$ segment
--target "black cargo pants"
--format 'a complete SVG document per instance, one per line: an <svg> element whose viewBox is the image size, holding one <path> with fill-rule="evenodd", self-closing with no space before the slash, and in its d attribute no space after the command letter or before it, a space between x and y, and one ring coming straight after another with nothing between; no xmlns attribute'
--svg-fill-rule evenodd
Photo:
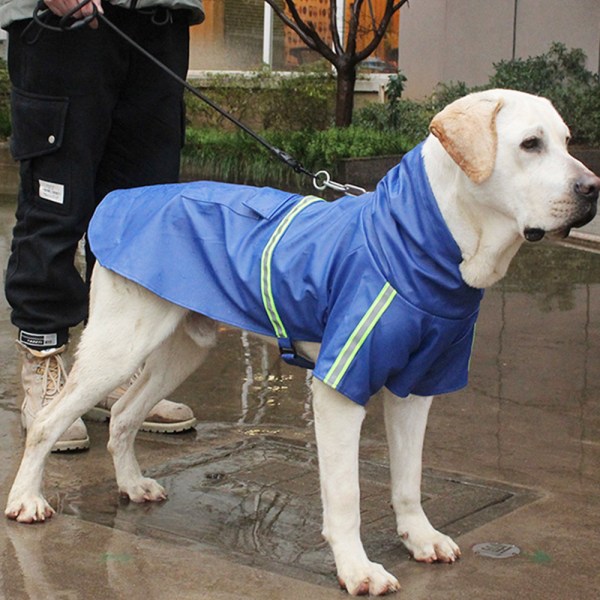
<svg viewBox="0 0 600 600"><path fill-rule="evenodd" d="M177 181L184 133L183 91L181 86L102 23L96 30L86 27L70 32L40 31L35 24L26 30L29 21L14 23L9 29L9 72L12 84L12 128L11 151L20 164L20 186L13 239L5 281L6 296L12 308L11 320L19 329L19 339L29 346L43 348L61 345L67 341L69 328L86 319L88 307L88 287L74 264L75 252L97 204L110 190ZM184 11L146 13L105 5L105 14L109 19L181 77L187 73L189 45L188 14Z"/></svg>

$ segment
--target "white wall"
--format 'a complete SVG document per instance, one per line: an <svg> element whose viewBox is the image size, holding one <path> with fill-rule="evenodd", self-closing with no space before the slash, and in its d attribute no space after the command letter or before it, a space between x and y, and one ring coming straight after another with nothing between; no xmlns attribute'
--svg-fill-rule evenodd
<svg viewBox="0 0 600 600"><path fill-rule="evenodd" d="M513 57L513 43L516 57L525 57L546 52L553 41L564 42L568 48L582 48L588 56L588 69L598 72L600 47L600 0L413 0L402 9L400 24L399 67L407 77L406 95L417 98L430 94L438 82L463 81L470 85L484 84L493 70L493 63Z"/></svg>

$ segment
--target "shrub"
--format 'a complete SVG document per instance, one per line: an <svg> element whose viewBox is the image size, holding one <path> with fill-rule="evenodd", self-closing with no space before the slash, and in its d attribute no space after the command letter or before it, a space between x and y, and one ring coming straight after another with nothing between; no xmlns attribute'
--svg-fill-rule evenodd
<svg viewBox="0 0 600 600"><path fill-rule="evenodd" d="M579 49L568 50L563 44L553 43L547 53L530 58L501 61L493 65L495 71L485 86L469 87L463 82L440 83L430 97L420 103L401 99L395 91L390 97L389 88L387 105L368 105L356 113L355 122L380 131L396 131L415 143L427 133L428 123L435 113L451 102L471 92L497 87L511 88L547 97L551 100L570 127L574 144L600 145L600 77L585 68L586 55Z"/></svg>
<svg viewBox="0 0 600 600"><path fill-rule="evenodd" d="M494 87L507 87L536 94L547 96L571 87L586 86L593 82L594 78L593 74L585 68L586 54L580 49L567 50L564 44L554 42L547 53L524 59L504 60L494 64L495 74L490 77L490 85Z"/></svg>
<svg viewBox="0 0 600 600"><path fill-rule="evenodd" d="M240 76L233 79L227 75L217 74L208 76L207 81L203 82L191 80L190 84L198 88L207 97L230 114L243 121L247 121L255 102L255 96L252 92L254 86L259 86L258 79L259 75L254 76L254 83ZM230 127L229 122L215 110L205 102L186 90L185 95L187 124L196 127L216 128L221 127Z"/></svg>
<svg viewBox="0 0 600 600"><path fill-rule="evenodd" d="M289 76L276 75L267 69L253 74L229 76L224 74L212 75L204 82L190 82L201 88L203 93L228 112L245 123L259 129L281 129L291 131L307 129L323 129L331 126L333 121L335 98L334 88L335 82L332 74L315 72L300 73ZM231 128L228 122L206 103L186 91L186 105L189 121L193 126L213 128L222 127Z"/></svg>
<svg viewBox="0 0 600 600"><path fill-rule="evenodd" d="M468 87L465 82L459 81L460 82L438 83L432 95L428 100L432 107L433 112L436 113L448 104L470 93L484 88Z"/></svg>
<svg viewBox="0 0 600 600"><path fill-rule="evenodd" d="M355 125L347 128L331 128L327 130L316 132L308 141L306 151L306 161L313 168L317 168L320 162L324 164L326 168L333 168L338 160L345 158L355 158L399 154L405 152L412 147L412 143L396 132L379 132Z"/></svg>
<svg viewBox="0 0 600 600"><path fill-rule="evenodd" d="M354 123L359 126L381 132L401 130L407 139L412 139L414 143L419 140L427 130L427 123L428 115L424 106L415 102L407 101L401 99L406 78L402 73L390 76L386 89L386 104L370 103L354 114Z"/></svg>
<svg viewBox="0 0 600 600"><path fill-rule="evenodd" d="M385 104L371 104L367 105L356 112L354 122L361 127L373 129L382 132L396 131L407 142L414 146L427 136L429 124L434 115L446 105L474 90L468 88L464 82L444 84L438 84L434 93L424 101L414 101L400 98L401 86L406 79L400 73L397 81L392 77L386 90L387 100Z"/></svg>
<svg viewBox="0 0 600 600"><path fill-rule="evenodd" d="M265 129L274 129L292 131L314 129L318 130L325 129L332 126L334 120L335 100L335 80L331 74L306 73L287 77L280 77L276 80L276 84L265 94L259 110L261 115L262 125Z"/></svg>
<svg viewBox="0 0 600 600"><path fill-rule="evenodd" d="M567 50L565 44L553 43L547 53L533 57L504 61L494 64L496 73L490 78L490 87L508 87L544 96L550 99L570 127L574 143L596 144L600 143L600 78L585 68L586 54L580 49Z"/></svg>
<svg viewBox="0 0 600 600"><path fill-rule="evenodd" d="M266 150L257 145L256 141L244 133L210 129L189 129L183 155L184 159L184 174L187 170L195 178L207 177L224 180L256 184L288 184L299 190L307 189L311 182L305 175L296 175L291 168L276 159ZM396 132L379 132L357 126L341 129L335 128L319 131L266 131L261 134L270 143L296 158L304 167L312 172L325 169L334 174L337 161L343 158L401 154L411 148L412 144Z"/></svg>
<svg viewBox="0 0 600 600"><path fill-rule="evenodd" d="M597 76L585 69L585 54L580 50L567 50L563 44L553 44L548 53L535 57L498 62L495 66L495 72L485 87L469 87L463 82L441 83L426 101L418 102L402 99L405 78L401 73L389 80L387 104L370 104L355 113L354 126L347 128L325 128L331 122L333 91L332 78L305 74L293 79L275 78L264 72L246 82L240 93L231 91L226 94L228 102L242 115L252 108L252 115L264 130L264 137L297 159L310 171L325 169L333 173L339 159L403 153L426 137L431 117L445 105L470 92L493 87L508 87L546 96L552 100L571 128L575 143L600 143L600 84ZM185 163L205 169L208 176L252 183L289 183L301 190L307 179L294 174L289 167L273 159L267 151L257 151L256 142L246 135L212 129L207 131L190 131L184 154Z"/></svg>
<svg viewBox="0 0 600 600"><path fill-rule="evenodd" d="M358 127L368 130L391 133L401 136L406 143L413 146L420 142L427 135L429 123L436 111L430 103L418 102L407 100L399 100L392 110L388 104L368 104L355 114L354 122Z"/></svg>

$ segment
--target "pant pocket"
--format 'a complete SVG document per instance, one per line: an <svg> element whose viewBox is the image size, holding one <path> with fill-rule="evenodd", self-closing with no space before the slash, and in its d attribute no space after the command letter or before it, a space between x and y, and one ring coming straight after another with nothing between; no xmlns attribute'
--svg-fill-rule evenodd
<svg viewBox="0 0 600 600"><path fill-rule="evenodd" d="M69 104L69 98L38 95L15 88L11 90L11 108L12 130L10 148L13 158L20 162L21 188L21 201L30 202L44 209L63 214L69 212L69 192L71 175L70 169L59 152L63 144Z"/></svg>
<svg viewBox="0 0 600 600"><path fill-rule="evenodd" d="M36 95L13 88L11 92L11 108L12 132L10 148L13 158L19 161L49 154L57 151L62 145L69 102L68 98Z"/></svg>

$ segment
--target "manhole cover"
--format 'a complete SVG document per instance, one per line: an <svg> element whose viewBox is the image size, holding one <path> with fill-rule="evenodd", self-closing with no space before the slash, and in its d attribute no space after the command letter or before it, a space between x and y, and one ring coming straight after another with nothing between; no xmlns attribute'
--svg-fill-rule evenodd
<svg viewBox="0 0 600 600"><path fill-rule="evenodd" d="M485 557L499 559L509 558L520 554L520 548L514 545L510 544L491 542L486 543L475 544L472 549L475 554Z"/></svg>
<svg viewBox="0 0 600 600"><path fill-rule="evenodd" d="M87 520L139 534L198 544L248 564L321 583L335 571L329 546L321 539L321 510L316 449L272 439L256 439L232 447L220 448L207 454L177 460L149 473L160 480L170 495L167 503L142 506L119 501L112 481L83 491L81 500L75 511L66 507L65 511ZM423 478L424 507L434 526L455 537L531 501L535 496L522 490L426 471ZM388 465L361 461L362 517L362 538L371 560L388 564L408 556L395 533L395 521L390 504Z"/></svg>

